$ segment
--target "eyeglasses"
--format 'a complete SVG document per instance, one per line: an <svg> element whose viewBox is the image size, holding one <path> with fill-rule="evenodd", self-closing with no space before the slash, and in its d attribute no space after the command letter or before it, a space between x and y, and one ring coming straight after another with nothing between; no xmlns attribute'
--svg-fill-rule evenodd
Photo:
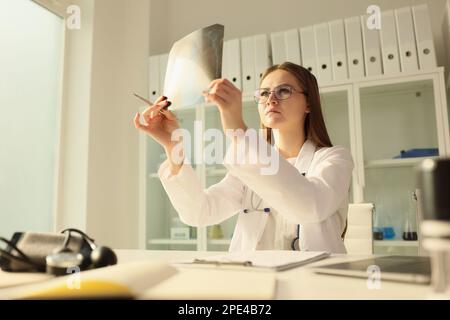
<svg viewBox="0 0 450 320"><path fill-rule="evenodd" d="M285 100L291 97L292 93L295 92L302 94L307 95L305 92L299 91L291 86L286 84L284 84L274 88L274 90L270 91L270 90L266 88L262 88L255 91L254 94L254 98L257 103L262 104L266 102L269 98L272 92L275 94L275 98L278 100Z"/></svg>

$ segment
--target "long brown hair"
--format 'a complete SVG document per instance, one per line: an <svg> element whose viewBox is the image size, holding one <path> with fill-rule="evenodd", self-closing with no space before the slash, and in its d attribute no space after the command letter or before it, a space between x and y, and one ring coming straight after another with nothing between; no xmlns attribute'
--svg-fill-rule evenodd
<svg viewBox="0 0 450 320"><path fill-rule="evenodd" d="M322 111L318 86L315 76L308 70L299 65L289 62L285 62L283 63L269 67L264 73L261 78L261 83L265 77L274 71L279 70L284 70L290 73L297 79L298 83L305 94L310 110L305 119L304 130L306 139L310 139L318 148L325 147L333 147L327 131L324 120ZM264 131L269 144L272 144L272 128L266 127L261 122L261 127Z"/></svg>

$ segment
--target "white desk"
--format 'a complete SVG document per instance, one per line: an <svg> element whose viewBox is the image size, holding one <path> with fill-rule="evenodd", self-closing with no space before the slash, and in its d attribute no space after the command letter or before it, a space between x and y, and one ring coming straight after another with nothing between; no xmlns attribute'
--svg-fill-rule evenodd
<svg viewBox="0 0 450 320"><path fill-rule="evenodd" d="M431 297L431 290L429 286L399 283L384 281L381 284L381 289L368 289L366 279L332 276L315 274L311 269L312 266L368 258L367 256L333 255L332 257L301 267L281 272L275 273L277 281L276 290L276 299L293 299L297 300L304 299L412 299L427 299ZM215 252L179 251L152 251L130 250L115 250L118 256L119 262L128 262L140 260L161 260L172 262L188 259L201 256L218 254ZM10 274L0 271L0 288L2 280L19 283L25 280L20 278L30 277L31 275ZM9 289L5 288L0 290L0 297L7 298ZM181 273L184 267L178 267Z"/></svg>
<svg viewBox="0 0 450 320"><path fill-rule="evenodd" d="M297 300L302 299L426 299L430 297L430 286L398 283L383 281L381 284L381 289L368 289L367 284L365 279L324 275L320 275L315 273L311 270L311 266L317 266L324 264L369 258L369 256L332 255L332 257L301 267L281 272L276 273L277 282L276 299L293 299ZM165 260L172 262L188 259L201 256L218 254L218 252L176 251L149 251L127 250L117 250L120 261L131 261L145 259Z"/></svg>

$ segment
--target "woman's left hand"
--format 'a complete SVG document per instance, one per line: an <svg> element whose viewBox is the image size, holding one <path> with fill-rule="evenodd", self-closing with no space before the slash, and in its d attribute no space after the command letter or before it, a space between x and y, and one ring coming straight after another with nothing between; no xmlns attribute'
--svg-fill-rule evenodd
<svg viewBox="0 0 450 320"><path fill-rule="evenodd" d="M208 85L209 91L203 93L206 102L214 102L218 107L224 132L226 134L228 129L236 130L237 129L242 129L245 131L247 127L244 122L242 114L242 92L227 79L215 79Z"/></svg>

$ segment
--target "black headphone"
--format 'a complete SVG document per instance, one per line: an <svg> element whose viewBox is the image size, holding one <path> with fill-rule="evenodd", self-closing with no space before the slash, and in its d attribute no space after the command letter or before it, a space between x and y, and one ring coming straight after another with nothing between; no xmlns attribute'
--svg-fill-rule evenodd
<svg viewBox="0 0 450 320"><path fill-rule="evenodd" d="M46 272L55 275L64 275L85 270L103 267L117 264L117 257L113 250L108 247L96 245L93 239L83 232L77 229L69 228L60 232L67 235L62 246L52 254L46 256ZM87 245L81 247L78 253L69 248L70 241L72 238L72 232L76 233L81 236L81 239L84 240Z"/></svg>

